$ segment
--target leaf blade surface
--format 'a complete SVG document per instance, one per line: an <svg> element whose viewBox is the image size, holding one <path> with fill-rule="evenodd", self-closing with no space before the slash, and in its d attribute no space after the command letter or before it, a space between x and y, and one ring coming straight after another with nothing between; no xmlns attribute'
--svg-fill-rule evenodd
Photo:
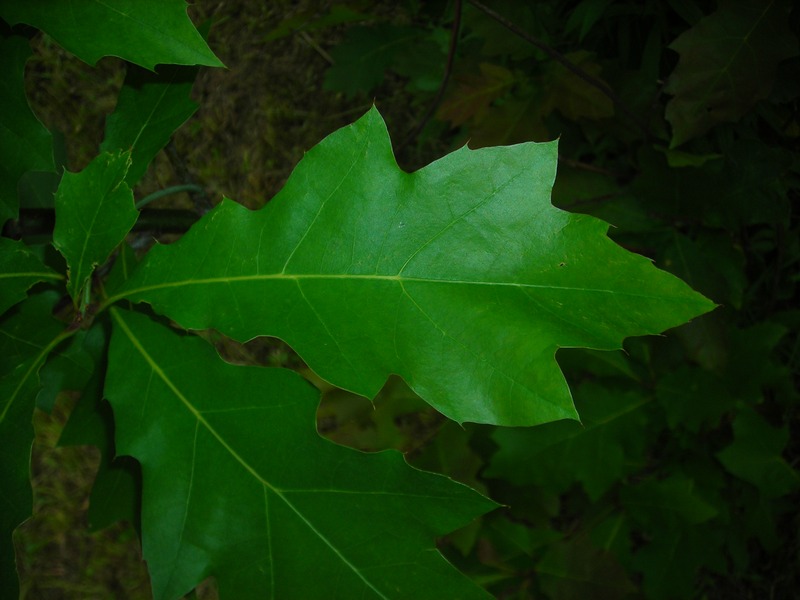
<svg viewBox="0 0 800 600"><path fill-rule="evenodd" d="M150 569L156 598L177 598L210 574L216 575L223 596L242 598L302 598L398 597L437 598L446 595L485 599L485 593L449 566L433 547L432 539L495 507L491 501L443 477L414 470L395 452L367 455L326 442L313 431L317 393L297 375L287 370L232 366L221 362L212 348L198 338L180 336L144 316L115 309L106 391L115 413L118 452L132 455L141 462L143 475L143 550ZM307 576L312 564L316 576Z"/></svg>
<svg viewBox="0 0 800 600"><path fill-rule="evenodd" d="M0 16L11 24L25 23L43 30L65 48L93 67L103 56L117 56L151 70L158 64L170 64L223 66L207 45L188 17L184 0L115 0L112 4L96 0L39 0L32 2L21 0L7 0L0 9ZM91 30L93 35L85 35Z"/></svg>
<svg viewBox="0 0 800 600"><path fill-rule="evenodd" d="M675 278L654 268L648 259L624 251L606 237L607 223L554 208L549 201L557 157L556 143L457 151L413 174L397 168L383 120L374 109L356 123L337 132L306 154L281 193L261 211L253 212L226 200L174 245L155 247L118 296L148 303L190 329L216 328L241 341L267 334L286 340L324 380L362 395L373 398L390 374L400 374L422 398L453 420L524 426L576 416L569 390L553 357L558 347L619 348L623 337L656 333L708 310L714 306Z"/></svg>
<svg viewBox="0 0 800 600"><path fill-rule="evenodd" d="M66 259L68 267L68 278L67 289L76 303L83 288L96 266L105 261L117 245L123 240L134 224L139 214L134 205L132 189L124 181L130 165L130 152L122 152L117 154L104 153L98 156L80 173L65 173L56 195L56 222L53 238L54 245Z"/></svg>

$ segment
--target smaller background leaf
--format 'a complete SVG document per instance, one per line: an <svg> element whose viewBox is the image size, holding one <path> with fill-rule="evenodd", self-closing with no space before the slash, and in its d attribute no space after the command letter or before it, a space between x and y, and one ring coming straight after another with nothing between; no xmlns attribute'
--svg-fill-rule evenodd
<svg viewBox="0 0 800 600"><path fill-rule="evenodd" d="M720 122L738 120L759 100L767 97L772 88L778 64L784 59L797 55L799 42L790 29L788 15L790 3L783 1L753 2L749 0L721 0L716 12L704 18L674 41L670 47L680 54L680 61L668 81L665 91L674 96L666 107L666 117L673 129L671 147L677 147L688 140L703 134Z"/></svg>
<svg viewBox="0 0 800 600"><path fill-rule="evenodd" d="M717 454L718 458L731 473L757 486L762 494L769 498L782 496L800 487L800 475L782 457L782 453L789 439L788 429L771 427L758 413L751 409L745 409L739 413L733 423L734 437L733 443Z"/></svg>

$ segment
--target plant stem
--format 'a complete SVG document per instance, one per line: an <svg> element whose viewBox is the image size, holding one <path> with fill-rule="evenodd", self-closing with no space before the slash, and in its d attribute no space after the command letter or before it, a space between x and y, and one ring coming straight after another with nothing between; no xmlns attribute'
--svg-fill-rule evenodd
<svg viewBox="0 0 800 600"><path fill-rule="evenodd" d="M136 209L140 209L148 204L163 197L182 192L200 192L204 191L201 187L193 184L185 184L183 185L178 185L163 189L153 193L138 201L135 205Z"/></svg>
<svg viewBox="0 0 800 600"><path fill-rule="evenodd" d="M396 147L397 153L401 150L416 138L431 118L441 102L452 72L456 51L461 20L462 6L462 0L455 0L454 16L446 65L442 80L436 95L433 101L426 112L417 124L401 143Z"/></svg>

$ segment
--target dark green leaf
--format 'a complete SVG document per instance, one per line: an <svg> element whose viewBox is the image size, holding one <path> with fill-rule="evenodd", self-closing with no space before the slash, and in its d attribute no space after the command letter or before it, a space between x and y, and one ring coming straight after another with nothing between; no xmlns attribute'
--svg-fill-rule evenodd
<svg viewBox="0 0 800 600"><path fill-rule="evenodd" d="M39 385L38 372L48 355L67 335L63 326L51 317L51 311L59 296L53 291L30 297L0 323L0 407L0 498L0 595L4 598L18 598L12 531L31 514L30 451L34 433L32 423L35 396Z"/></svg>
<svg viewBox="0 0 800 600"><path fill-rule="evenodd" d="M114 422L110 405L103 398L103 385L105 376L108 335L106 331L106 322L96 322L83 338L80 345L81 358L90 362L90 375L82 377L83 382L80 399L73 409L59 439L59 446L92 445L100 450L101 458L92 488L87 515L90 527L94 530L101 529L121 520L125 520L139 527L141 480L137 462L128 456L116 457L114 442ZM71 346L79 339L76 335ZM41 378L45 379L43 368ZM68 383L75 383L75 378Z"/></svg>
<svg viewBox="0 0 800 600"><path fill-rule="evenodd" d="M622 567L612 554L595 548L585 536L551 545L536 567L541 586L551 600L582 600L588 598L608 600L619 600L630 596L636 589Z"/></svg>
<svg viewBox="0 0 800 600"><path fill-rule="evenodd" d="M215 328L240 341L271 334L288 342L317 374L334 385L373 398L390 374L400 374L415 392L452 420L527 425L576 416L568 388L553 356L559 346L617 349L624 337L659 332L711 309L713 305L674 277L654 268L648 259L627 252L606 238L607 224L587 216L567 213L551 206L549 196L556 168L557 144L529 144L473 151L464 148L413 174L404 173L396 166L384 123L375 109L356 123L337 132L310 151L296 169L283 191L261 211L253 212L225 200L175 245L155 247L119 295L148 303L189 329Z"/></svg>
<svg viewBox="0 0 800 600"><path fill-rule="evenodd" d="M43 30L65 48L92 66L103 56L117 56L151 70L158 64L223 66L207 45L188 17L185 0L115 0L111 3L94 0L4 0L0 10L0 16L11 24L24 23Z"/></svg>
<svg viewBox="0 0 800 600"><path fill-rule="evenodd" d="M665 91L674 96L667 105L666 117L673 127L672 148L676 147L688 140L705 133L713 126L721 122L738 120L759 100L767 97L772 89L778 62L798 54L798 40L789 27L790 2L780 0L756 2L749 0L720 0L717 11L701 20L693 27L677 38L670 47L680 54L680 62L670 77Z"/></svg>
<svg viewBox="0 0 800 600"><path fill-rule="evenodd" d="M395 56L409 51L425 37L426 31L415 28L384 25L369 27L355 26L348 30L345 40L331 52L335 62L325 74L325 87L332 90L341 91L353 96L357 91L369 91L381 83Z"/></svg>
<svg viewBox="0 0 800 600"><path fill-rule="evenodd" d="M17 187L21 176L29 170L50 171L54 170L52 139L50 132L40 123L29 107L24 89L24 66L30 54L29 40L19 36L0 37L0 128L0 227L8 218L16 218L19 206ZM4 8L0 8L1 15Z"/></svg>
<svg viewBox="0 0 800 600"><path fill-rule="evenodd" d="M596 500L616 481L629 471L634 464L633 458L640 454L644 440L643 415L639 409L649 400L637 393L622 393L595 385L585 385L576 392L576 402L583 424L570 421L551 423L532 428L498 429L492 436L499 447L484 475L491 478L502 478L518 485L538 485L560 493L565 491L575 482L581 482L591 499Z"/></svg>
<svg viewBox="0 0 800 600"><path fill-rule="evenodd" d="M697 485L693 480L683 475L677 474L662 481L647 481L635 486L627 488L623 491L623 500L626 507L641 523L665 523L665 514L677 518L679 522L696 525L707 521L715 516L718 511L706 501L697 491Z"/></svg>
<svg viewBox="0 0 800 600"><path fill-rule="evenodd" d="M782 453L789 439L788 429L772 427L752 409L743 409L733 422L734 440L732 444L717 454L718 458L731 473L757 486L763 495L770 498L784 495L800 487L800 474L783 459Z"/></svg>
<svg viewBox="0 0 800 600"><path fill-rule="evenodd" d="M130 67L113 113L107 119L105 137L100 149L104 151L131 150L131 165L124 179L132 189L145 172L153 158L168 142L173 132L181 126L195 111L198 105L191 100L189 96L197 72L195 68L164 66L156 74L134 67Z"/></svg>
<svg viewBox="0 0 800 600"><path fill-rule="evenodd" d="M23 242L0 237L0 314L2 314L12 306L26 297L26 292L31 286L40 281L61 281L63 277L43 264L35 254L29 250Z"/></svg>
<svg viewBox="0 0 800 600"><path fill-rule="evenodd" d="M125 237L137 219L138 213L134 206L133 193L124 180L130 164L131 156L129 151L115 154L104 153L98 156L80 173L65 173L56 195L56 223L52 242L65 258L69 269L67 289L77 303L83 288L96 266L104 262Z"/></svg>
<svg viewBox="0 0 800 600"><path fill-rule="evenodd" d="M634 486L623 488L620 495L625 510L639 528L639 538L647 541L632 555L630 566L644 573L644 587L649 597L659 600L668 600L691 597L697 571L701 566L719 564L724 533L709 522L720 512L705 497L703 490L692 478L676 473L661 481L649 480Z"/></svg>
<svg viewBox="0 0 800 600"><path fill-rule="evenodd" d="M694 433L700 432L703 424L713 429L717 426L722 415L734 408L735 401L722 380L708 371L686 365L664 376L659 380L656 394L666 413L669 427L674 430L682 427Z"/></svg>
<svg viewBox="0 0 800 600"><path fill-rule="evenodd" d="M472 490L444 477L411 469L397 451L366 455L322 440L312 429L318 394L293 371L255 367L239 367L220 362L214 349L198 338L181 336L139 314L113 308L114 325L105 390L116 416L118 452L138 458L143 469L143 551L149 567L156 599L178 598L211 574L216 577L222 597L240 598L487 598L485 593L456 571L434 550L433 539L491 509L495 505Z"/></svg>

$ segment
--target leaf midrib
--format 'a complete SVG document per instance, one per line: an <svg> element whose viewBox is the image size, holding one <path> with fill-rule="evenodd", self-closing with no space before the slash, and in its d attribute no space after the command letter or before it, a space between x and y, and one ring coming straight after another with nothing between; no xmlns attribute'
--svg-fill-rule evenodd
<svg viewBox="0 0 800 600"><path fill-rule="evenodd" d="M283 280L296 282L317 280L324 281L348 280L359 281L384 281L395 282L401 285L408 283L423 283L477 286L491 286L530 289L538 289L608 294L651 299L665 299L666 295L656 295L610 289L513 282L499 282L441 279L392 275L328 274L295 274L276 273L265 274L189 279L142 286L126 290L108 298L104 305L108 306L124 298L129 298L146 292L199 285L228 284L259 281Z"/></svg>
<svg viewBox="0 0 800 600"><path fill-rule="evenodd" d="M128 338L130 342L141 355L153 371L173 393L176 397L192 415L198 424L203 426L231 456L238 463L267 490L271 491L288 506L326 546L372 590L383 600L390 600L367 579L354 564L349 561L313 524L308 518L288 500L281 489L276 487L263 477L223 438L193 405L150 355L120 314L119 310L112 308L110 311L114 319Z"/></svg>

